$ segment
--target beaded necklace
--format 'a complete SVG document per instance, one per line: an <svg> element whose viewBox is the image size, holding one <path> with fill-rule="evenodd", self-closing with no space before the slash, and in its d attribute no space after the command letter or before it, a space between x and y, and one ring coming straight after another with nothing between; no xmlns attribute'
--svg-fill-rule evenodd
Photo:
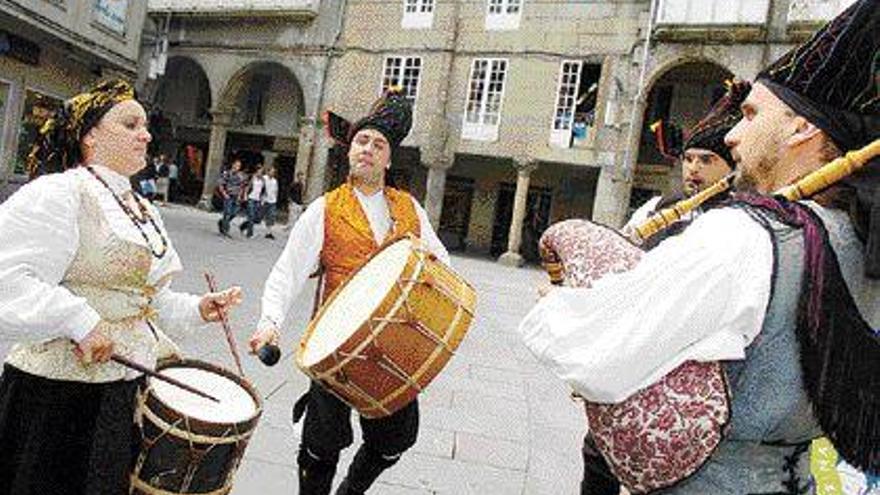
<svg viewBox="0 0 880 495"><path fill-rule="evenodd" d="M120 207L126 214L133 224L138 230L149 248L153 256L160 260L168 252L168 242L164 235L138 197L137 193L132 191L133 196L138 206L142 217L138 217L135 213L113 190L109 185L104 178L97 174L91 166L84 166L110 193ZM158 253L154 248L148 236L142 226L148 222L150 223L162 242L161 250Z"/></svg>

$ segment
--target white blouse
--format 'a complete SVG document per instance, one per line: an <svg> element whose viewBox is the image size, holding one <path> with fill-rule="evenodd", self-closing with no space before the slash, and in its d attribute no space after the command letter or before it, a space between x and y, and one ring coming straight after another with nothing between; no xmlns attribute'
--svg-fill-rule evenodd
<svg viewBox="0 0 880 495"><path fill-rule="evenodd" d="M638 265L629 272L605 275L590 288L556 288L538 302L523 320L518 330L528 348L546 365L583 397L598 402L620 402L638 390L653 383L687 360L708 361L744 359L746 348L761 330L769 298L773 265L773 249L768 233L744 211L723 207L702 214L682 234L670 238L643 255Z"/></svg>
<svg viewBox="0 0 880 495"><path fill-rule="evenodd" d="M260 201L263 191L264 183L263 178L255 174L250 180L250 189L247 199L256 201Z"/></svg>
<svg viewBox="0 0 880 495"><path fill-rule="evenodd" d="M263 177L264 188L265 192L264 203L269 204L273 204L277 203L278 186L277 179L276 179L267 175Z"/></svg>
<svg viewBox="0 0 880 495"><path fill-rule="evenodd" d="M21 341L37 341L61 337L66 337L78 342L85 338L100 320L98 313L82 298L59 285L75 255L79 244L77 215L80 199L77 184L82 182L94 196L114 234L128 241L142 245L148 244L109 191L85 169L81 167L41 177L25 185L0 206L0 312L0 327L6 336ZM158 313L156 324L162 329L172 331L188 331L203 324L198 308L199 296L171 291L167 285L154 296L153 307ZM147 204L148 211L168 241L168 251L162 259L153 258L147 282L154 286L164 275L181 270L180 260L166 232L158 211L153 205ZM93 165L94 169L120 197L131 189L129 179L105 167ZM154 249L159 249L163 242L149 223L143 226Z"/></svg>
<svg viewBox="0 0 880 495"><path fill-rule="evenodd" d="M273 325L280 330L283 326L285 316L302 289L309 276L318 269L324 240L324 226L325 200L323 196L311 203L299 218L290 232L286 246L273 268L264 286L261 316L258 325L259 330ZM392 226L387 202L381 190L372 195L368 196L354 188L357 198L366 215L377 244L381 244ZM450 265L450 259L447 251L432 228L426 213L413 197L413 204L420 222L420 237L427 247L443 264Z"/></svg>

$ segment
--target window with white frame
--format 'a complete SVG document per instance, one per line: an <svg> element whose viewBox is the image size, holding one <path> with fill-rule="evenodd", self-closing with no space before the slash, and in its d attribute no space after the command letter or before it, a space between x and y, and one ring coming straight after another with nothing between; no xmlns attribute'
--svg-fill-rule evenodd
<svg viewBox="0 0 880 495"><path fill-rule="evenodd" d="M832 19L854 3L856 0L792 0L789 7L788 22L793 23L804 22L808 23L825 22Z"/></svg>
<svg viewBox="0 0 880 495"><path fill-rule="evenodd" d="M390 56L385 59L381 89L381 93L392 87L401 87L405 95L411 102L415 106L418 94L418 90L422 66L422 61L421 57Z"/></svg>
<svg viewBox="0 0 880 495"><path fill-rule="evenodd" d="M434 0L404 0L404 6L401 26L406 29L428 29L432 27L434 8Z"/></svg>
<svg viewBox="0 0 880 495"><path fill-rule="evenodd" d="M561 63L557 88L556 107L554 111L550 137L550 144L555 147L566 148L583 146L587 144L589 133L595 126L599 81L601 77L601 64L591 64L577 60L565 60Z"/></svg>
<svg viewBox="0 0 880 495"><path fill-rule="evenodd" d="M466 139L486 141L494 141L498 139L498 133L501 116L501 110L508 63L506 59L491 59L474 59L471 70L462 133L462 138Z"/></svg>
<svg viewBox="0 0 880 495"><path fill-rule="evenodd" d="M519 28L523 5L523 0L488 0L485 27L488 30L511 30Z"/></svg>
<svg viewBox="0 0 880 495"><path fill-rule="evenodd" d="M745 25L766 24L769 11L769 0L659 0L657 15L657 24L690 25L732 25L741 24Z"/></svg>

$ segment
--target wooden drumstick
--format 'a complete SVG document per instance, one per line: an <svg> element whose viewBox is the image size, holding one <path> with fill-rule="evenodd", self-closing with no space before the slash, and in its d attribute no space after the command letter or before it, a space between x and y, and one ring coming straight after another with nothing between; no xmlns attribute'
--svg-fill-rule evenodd
<svg viewBox="0 0 880 495"><path fill-rule="evenodd" d="M119 355L115 353L111 355L111 360L116 363L144 374L151 377L165 382L206 399L219 403L218 399L189 385L150 369L144 366Z"/></svg>
<svg viewBox="0 0 880 495"><path fill-rule="evenodd" d="M240 376L245 377L241 363L241 360L239 355L237 349L233 334L229 326L225 311L215 300L214 306L220 317L221 324L224 330L227 342L236 365ZM216 285L213 277L210 273L206 272L204 274L210 292L216 292Z"/></svg>

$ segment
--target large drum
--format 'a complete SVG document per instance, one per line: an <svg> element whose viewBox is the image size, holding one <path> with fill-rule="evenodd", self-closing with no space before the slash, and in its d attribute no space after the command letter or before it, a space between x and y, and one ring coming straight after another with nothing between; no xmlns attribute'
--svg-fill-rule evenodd
<svg viewBox="0 0 880 495"><path fill-rule="evenodd" d="M451 269L435 259L417 239L405 238L390 244L376 254L333 293L309 325L297 351L297 364L302 370L368 418L387 416L402 408L416 397L444 367L464 337L473 319L476 297L474 289Z"/></svg>
<svg viewBox="0 0 880 495"><path fill-rule="evenodd" d="M198 396L157 379L149 379L147 389L142 396L136 419L142 434L141 446L131 478L130 494L147 495L198 494L224 495L231 491L233 478L262 410L262 403L254 388L243 378L211 364L193 360L185 360L158 367L163 374L199 389L218 399L219 403Z"/></svg>

